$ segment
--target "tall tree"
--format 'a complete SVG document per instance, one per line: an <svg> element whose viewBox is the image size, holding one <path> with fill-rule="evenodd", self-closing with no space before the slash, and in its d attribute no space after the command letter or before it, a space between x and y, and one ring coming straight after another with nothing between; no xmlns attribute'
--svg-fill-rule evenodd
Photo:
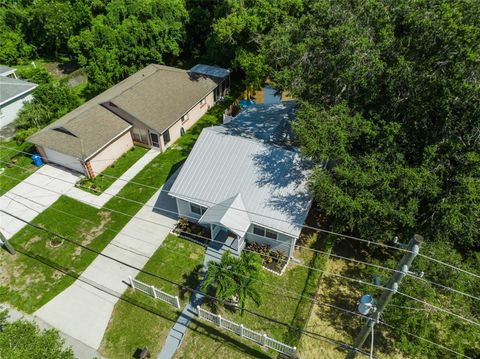
<svg viewBox="0 0 480 359"><path fill-rule="evenodd" d="M71 348L63 349L64 341L55 330L41 330L37 325L32 322L24 320L19 320L12 323L8 323L2 319L6 313L0 313L0 358L18 359L31 358L71 359L75 359Z"/></svg>
<svg viewBox="0 0 480 359"><path fill-rule="evenodd" d="M170 63L180 52L180 45L184 39L185 34L184 27L188 16L183 0L152 0L139 2L132 0L113 0L107 5L105 15L99 15L93 19L91 28L83 31L77 36L71 38L69 46L76 55L79 63L84 67L94 90L98 92L111 86L149 63Z"/></svg>
<svg viewBox="0 0 480 359"><path fill-rule="evenodd" d="M336 159L336 165L327 171L317 170L312 178L315 193L338 227L378 238L394 233L403 233L407 236L413 231L421 231L427 238L448 240L466 248L480 248L480 105L480 46L480 27L475 19L480 18L480 3L473 1L458 2L438 1L369 1L363 2L340 1L336 2L317 1L301 19L292 19L284 26L278 26L264 40L263 55L268 59L279 87L286 89L309 104L301 108L297 130L298 138L306 153L311 154L320 163Z"/></svg>

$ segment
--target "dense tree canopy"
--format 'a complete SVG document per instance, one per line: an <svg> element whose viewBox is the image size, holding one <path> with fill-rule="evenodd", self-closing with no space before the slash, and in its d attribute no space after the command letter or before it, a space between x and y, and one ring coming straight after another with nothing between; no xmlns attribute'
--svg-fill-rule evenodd
<svg viewBox="0 0 480 359"><path fill-rule="evenodd" d="M23 320L19 320L12 323L7 323L4 319L7 313L5 312L0 312L0 358L18 359L31 358L68 359L74 359L73 351L69 348L64 350L63 345L64 341L60 337L57 331L53 330L42 330L35 324L29 321Z"/></svg>
<svg viewBox="0 0 480 359"><path fill-rule="evenodd" d="M78 61L85 69L95 91L103 90L111 86L130 74L150 63L168 63L173 56L180 55L180 44L185 38L184 24L188 16L182 0L152 0L139 2L131 0L113 0L106 7L106 14L95 17L90 28L83 31L78 35L70 39L69 45L77 57Z"/></svg>
<svg viewBox="0 0 480 359"><path fill-rule="evenodd" d="M464 248L478 248L480 244L480 126L480 87L478 81L480 73L480 28L476 19L480 18L480 4L474 1L454 3L443 1L402 1L382 2L374 0L365 2L316 2L307 14L275 28L263 41L263 53L279 86L289 90L306 103L300 109L297 127L298 139L305 152L321 163L333 159L335 164L327 171L318 168L313 175L312 184L316 195L339 229L353 231L380 239L397 232L409 236L414 231L421 231L427 238L454 242Z"/></svg>

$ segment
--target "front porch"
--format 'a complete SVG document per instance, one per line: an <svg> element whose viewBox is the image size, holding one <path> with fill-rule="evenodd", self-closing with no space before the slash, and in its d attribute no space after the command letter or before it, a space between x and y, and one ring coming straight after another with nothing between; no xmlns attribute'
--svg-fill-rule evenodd
<svg viewBox="0 0 480 359"><path fill-rule="evenodd" d="M205 262L207 263L212 260L219 262L222 256L225 251L230 251L232 255L236 256L240 256L241 252L245 246L245 239L235 234L224 227L219 225L211 224L210 226L212 239L206 249L206 258Z"/></svg>

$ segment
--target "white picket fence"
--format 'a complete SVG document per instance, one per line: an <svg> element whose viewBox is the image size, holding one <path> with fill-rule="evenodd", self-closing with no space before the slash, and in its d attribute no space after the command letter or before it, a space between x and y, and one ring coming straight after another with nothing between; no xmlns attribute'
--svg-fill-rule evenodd
<svg viewBox="0 0 480 359"><path fill-rule="evenodd" d="M198 316L222 328L226 329L242 337L255 342L260 345L264 346L291 357L296 357L297 353L296 347L289 346L285 344L267 336L266 334L262 334L247 328L242 325L221 317L221 315L217 315L203 309L199 306L197 306L197 312Z"/></svg>
<svg viewBox="0 0 480 359"><path fill-rule="evenodd" d="M130 284L133 289L138 290L151 296L155 298L163 301L170 304L178 309L180 308L180 304L178 296L174 296L154 287L153 285L149 285L139 281L129 276L129 280Z"/></svg>

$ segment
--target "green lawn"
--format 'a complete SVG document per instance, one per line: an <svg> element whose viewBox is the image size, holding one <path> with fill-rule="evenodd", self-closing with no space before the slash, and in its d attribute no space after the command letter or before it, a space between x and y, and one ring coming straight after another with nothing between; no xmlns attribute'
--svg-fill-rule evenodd
<svg viewBox="0 0 480 359"><path fill-rule="evenodd" d="M24 153L20 153L17 151L32 152L33 148L31 144L25 143L19 145L14 141L2 141L0 144L0 168L5 169L0 171L3 176L0 176L0 196L2 195L18 184L19 181L5 176L15 177L22 180L28 177L37 167L34 166L30 156ZM8 162L12 164L9 168ZM22 168L16 166L26 167ZM4 148L8 146L8 149Z"/></svg>
<svg viewBox="0 0 480 359"><path fill-rule="evenodd" d="M115 182L116 178L121 176L125 172L144 155L148 152L148 149L138 146L134 146L100 174L96 179L86 179L81 182L82 187L80 189L99 195L108 188ZM95 190L88 190L84 187L91 187Z"/></svg>
<svg viewBox="0 0 480 359"><path fill-rule="evenodd" d="M100 353L107 358L131 358L136 349L147 346L154 358L160 350L170 329L178 317L179 312L172 306L140 292L129 289L124 294L121 301L116 304L101 346ZM196 267L203 264L204 256L204 248L199 245L177 237L173 235L169 235L161 246L150 259L144 267L146 271L152 272L167 279L193 287L197 284L197 277L192 274L200 270ZM141 281L154 286L172 295L179 295L182 300L182 309L189 295L185 295L178 286L140 272L136 278Z"/></svg>
<svg viewBox="0 0 480 359"><path fill-rule="evenodd" d="M140 186L132 183L127 184L118 194L141 203L135 203L114 197L100 210L63 196L41 214L32 221L53 230L58 233L91 246L99 250L103 249L128 222L130 217L105 209L107 208L133 215L142 207L142 203L146 202L186 158L202 129L207 126L220 123L226 104L219 104L211 109L206 115L169 149L159 155L134 178L134 182L143 183L154 188ZM11 243L19 250L16 256L10 256L4 251L0 251L0 301L5 301L17 308L28 313L33 312L71 284L75 278L64 274L59 269L70 272L73 276L86 268L96 258L93 253L67 243L62 244L59 248L51 248L48 244L48 235L42 230L27 226L11 239ZM72 217L71 214L90 219L93 223Z"/></svg>
<svg viewBox="0 0 480 359"><path fill-rule="evenodd" d="M246 307L265 316L299 328L304 328L308 319L312 302L300 296L311 297L315 295L321 273L290 262L289 266L281 277L265 270L262 281L269 284L258 282L257 287L263 301L259 307L251 300L247 301ZM177 354L177 358L189 358L194 356L218 358L269 357L276 357L279 353L262 350L259 346L250 341L242 339L238 336L200 320L196 320L191 323L182 347ZM299 331L292 330L285 326L259 317L245 311L242 317L240 312L233 312L220 307L219 312L223 317L230 319L253 330L264 333L288 345L297 346L301 336ZM295 257L301 259L305 265L321 268L327 264L327 257L323 255L316 255L311 251L304 249L296 253ZM324 241L320 241L316 243L325 246ZM209 311L208 306L204 302L203 307ZM315 241L315 236L311 241Z"/></svg>

